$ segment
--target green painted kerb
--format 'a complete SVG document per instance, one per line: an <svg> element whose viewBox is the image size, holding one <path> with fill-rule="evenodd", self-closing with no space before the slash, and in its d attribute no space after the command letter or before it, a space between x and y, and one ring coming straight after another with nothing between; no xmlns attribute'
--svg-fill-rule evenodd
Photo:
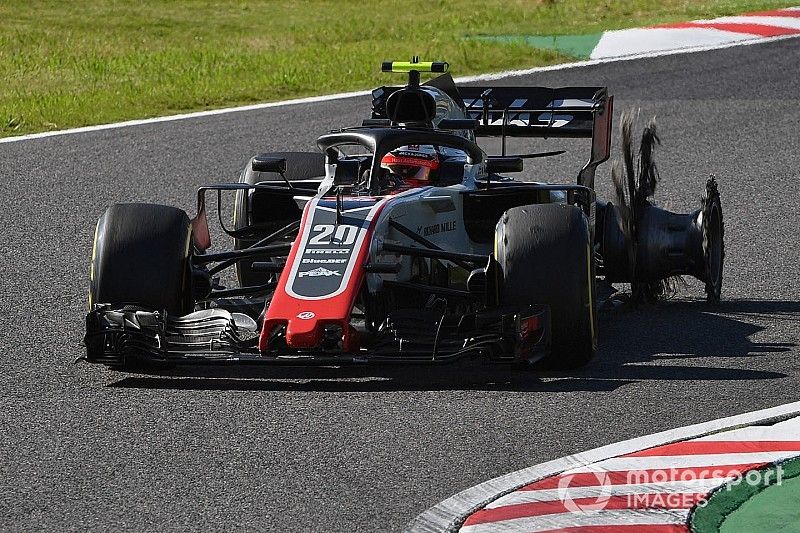
<svg viewBox="0 0 800 533"><path fill-rule="evenodd" d="M766 531L800 531L800 457L759 471L758 483L748 483L746 479L720 488L713 493L706 506L697 508L690 518L690 525L693 532L700 533L732 533Z"/></svg>
<svg viewBox="0 0 800 533"><path fill-rule="evenodd" d="M581 59L588 59L604 33L594 33L596 34L574 35L532 36L509 35L487 36L476 36L472 38L485 41L508 43L522 43L536 48L554 50L566 55Z"/></svg>

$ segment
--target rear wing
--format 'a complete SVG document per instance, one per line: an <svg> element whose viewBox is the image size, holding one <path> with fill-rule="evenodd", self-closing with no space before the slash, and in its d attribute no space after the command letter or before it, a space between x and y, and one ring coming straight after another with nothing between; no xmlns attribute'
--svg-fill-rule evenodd
<svg viewBox="0 0 800 533"><path fill-rule="evenodd" d="M604 87L566 87L558 88L536 87L495 87L463 86L458 88L467 115L476 121L475 136L502 136L502 149L505 156L505 137L525 137L592 138L591 157L578 175L578 184L593 187L596 167L609 158L611 139L611 119L613 112L613 98Z"/></svg>
<svg viewBox="0 0 800 533"><path fill-rule="evenodd" d="M465 86L458 88L468 116L478 121L475 131L476 136L547 137L592 137L595 114L602 112L609 98L605 87L568 87L558 88L536 87L495 87Z"/></svg>

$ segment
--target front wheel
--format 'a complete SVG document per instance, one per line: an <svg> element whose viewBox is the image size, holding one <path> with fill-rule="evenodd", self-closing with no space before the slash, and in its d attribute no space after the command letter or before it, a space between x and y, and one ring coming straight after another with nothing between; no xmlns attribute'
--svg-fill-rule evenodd
<svg viewBox="0 0 800 533"><path fill-rule="evenodd" d="M114 308L130 305L159 310L175 315L185 315L193 310L194 302L192 297L190 268L191 224L185 212L173 207L152 204L131 203L111 205L99 219L96 230L90 267L90 285L89 298L90 310L97 304L109 304Z"/></svg>
<svg viewBox="0 0 800 533"><path fill-rule="evenodd" d="M501 271L503 284L502 305L546 304L550 307L552 351L542 363L551 368L570 369L584 366L594 357L597 344L597 325L595 307L595 283L593 258L587 218L578 207L566 204L537 204L513 208L505 212L496 226L495 241L495 255Z"/></svg>

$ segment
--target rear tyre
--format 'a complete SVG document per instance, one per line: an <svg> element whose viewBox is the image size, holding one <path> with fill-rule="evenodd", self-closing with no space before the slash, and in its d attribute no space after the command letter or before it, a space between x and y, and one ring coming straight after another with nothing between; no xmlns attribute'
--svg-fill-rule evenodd
<svg viewBox="0 0 800 533"><path fill-rule="evenodd" d="M313 152L274 152L260 155L285 159L287 168L285 178L291 182L298 180L307 180L319 177L324 174L325 155L321 153ZM251 208L251 191L243 191L237 193L235 202L234 221L234 226L237 230L245 227L253 223ZM270 281L271 274L253 272L251 268L253 259L236 263L236 271L238 280L241 286L248 286L264 284ZM252 170L252 158L242 172L239 182L253 185L262 182L273 182L277 185L286 182L279 174L267 172L256 172ZM238 250L253 245L257 239L234 239L234 248ZM261 225L265 230L264 237L272 231L277 231L281 226L281 221L270 227L269 223Z"/></svg>
<svg viewBox="0 0 800 533"><path fill-rule="evenodd" d="M173 207L151 204L132 203L111 205L100 218L97 225L90 268L90 289L89 298L90 310L96 304L109 304L113 307L133 305L165 311L174 315L185 315L193 310L194 302L192 297L190 267L191 223L185 212Z"/></svg>
<svg viewBox="0 0 800 533"><path fill-rule="evenodd" d="M569 369L583 366L591 360L596 350L597 328L595 308L594 266L587 218L578 207L565 204L539 204L513 208L505 212L496 226L495 253L503 278L502 305L546 304L550 306L552 351L541 363L548 368Z"/></svg>

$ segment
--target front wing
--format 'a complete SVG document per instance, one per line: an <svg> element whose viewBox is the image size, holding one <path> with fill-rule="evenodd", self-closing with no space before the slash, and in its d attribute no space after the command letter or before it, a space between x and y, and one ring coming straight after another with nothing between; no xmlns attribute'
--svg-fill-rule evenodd
<svg viewBox="0 0 800 533"><path fill-rule="evenodd" d="M440 364L471 356L499 362L535 362L548 354L550 347L550 312L546 306L527 306L521 309L499 309L488 312L459 315L432 315L424 328L419 325L419 318L427 313L415 310L416 325L410 324L400 315L391 320L358 351L345 352L335 343L308 350L300 350L277 347L266 352L259 352L257 325L249 316L219 308L208 309L177 317L161 311L132 306L115 309L100 305L87 315L85 342L88 362L121 367L131 358L170 363L237 363L299 365L332 365L370 363L421 363ZM371 335L364 331L364 340Z"/></svg>

